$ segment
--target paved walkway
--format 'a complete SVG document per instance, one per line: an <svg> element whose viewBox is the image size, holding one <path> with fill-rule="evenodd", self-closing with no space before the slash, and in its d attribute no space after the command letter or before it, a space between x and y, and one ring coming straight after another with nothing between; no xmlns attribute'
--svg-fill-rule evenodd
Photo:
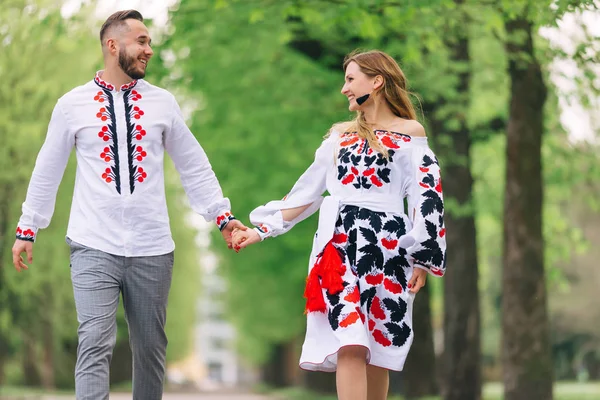
<svg viewBox="0 0 600 400"><path fill-rule="evenodd" d="M262 395L227 393L208 393L186 394L181 394L171 393L163 395L163 400L245 400L277 400L272 397L260 396ZM75 400L75 396L64 396L60 396L24 397L20 396L12 397L0 397L0 400ZM110 400L132 400L131 394L121 393L115 393L110 395Z"/></svg>

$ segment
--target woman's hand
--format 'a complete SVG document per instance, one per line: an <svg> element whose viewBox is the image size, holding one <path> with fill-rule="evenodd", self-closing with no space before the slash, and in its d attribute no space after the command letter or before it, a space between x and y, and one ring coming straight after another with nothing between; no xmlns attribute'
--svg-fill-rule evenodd
<svg viewBox="0 0 600 400"><path fill-rule="evenodd" d="M260 242L260 237L257 232L253 229L248 229L244 230L238 229L234 229L232 236L232 243L233 249L237 252L251 244L255 243Z"/></svg>
<svg viewBox="0 0 600 400"><path fill-rule="evenodd" d="M427 271L421 268L415 267L411 278L408 283L407 287L411 293L416 294L426 283Z"/></svg>

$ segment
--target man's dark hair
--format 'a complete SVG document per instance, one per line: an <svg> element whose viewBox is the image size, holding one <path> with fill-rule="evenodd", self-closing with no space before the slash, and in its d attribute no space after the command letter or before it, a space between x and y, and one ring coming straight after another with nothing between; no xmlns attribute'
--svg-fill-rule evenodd
<svg viewBox="0 0 600 400"><path fill-rule="evenodd" d="M132 10L125 10L116 12L109 16L102 26L100 32L100 40L102 44L105 36L108 29L112 27L121 27L125 25L127 19L133 19L138 20L142 22L144 21L143 17L140 12L136 10L130 9Z"/></svg>

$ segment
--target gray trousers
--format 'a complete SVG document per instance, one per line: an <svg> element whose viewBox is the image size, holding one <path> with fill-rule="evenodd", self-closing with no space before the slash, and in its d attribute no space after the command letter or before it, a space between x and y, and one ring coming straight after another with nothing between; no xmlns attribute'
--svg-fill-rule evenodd
<svg viewBox="0 0 600 400"><path fill-rule="evenodd" d="M79 325L77 359L75 371L76 400L103 400L109 398L109 367L117 335L116 316L120 294L122 294L126 320L129 328L129 341L133 356L133 400L158 400L162 398L167 340L165 332L167 299L171 283L174 256L173 252L165 255L145 257L127 257L113 255L81 245L67 238L67 242L70 246L71 276Z"/></svg>

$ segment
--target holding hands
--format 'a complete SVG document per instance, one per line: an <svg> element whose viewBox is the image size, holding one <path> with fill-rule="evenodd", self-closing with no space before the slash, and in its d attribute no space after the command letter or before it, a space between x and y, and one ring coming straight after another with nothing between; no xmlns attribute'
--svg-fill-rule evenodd
<svg viewBox="0 0 600 400"><path fill-rule="evenodd" d="M253 229L250 229L245 226L241 228L237 228L233 230L231 240L233 249L237 252L251 244L253 244L261 241L259 234Z"/></svg>

